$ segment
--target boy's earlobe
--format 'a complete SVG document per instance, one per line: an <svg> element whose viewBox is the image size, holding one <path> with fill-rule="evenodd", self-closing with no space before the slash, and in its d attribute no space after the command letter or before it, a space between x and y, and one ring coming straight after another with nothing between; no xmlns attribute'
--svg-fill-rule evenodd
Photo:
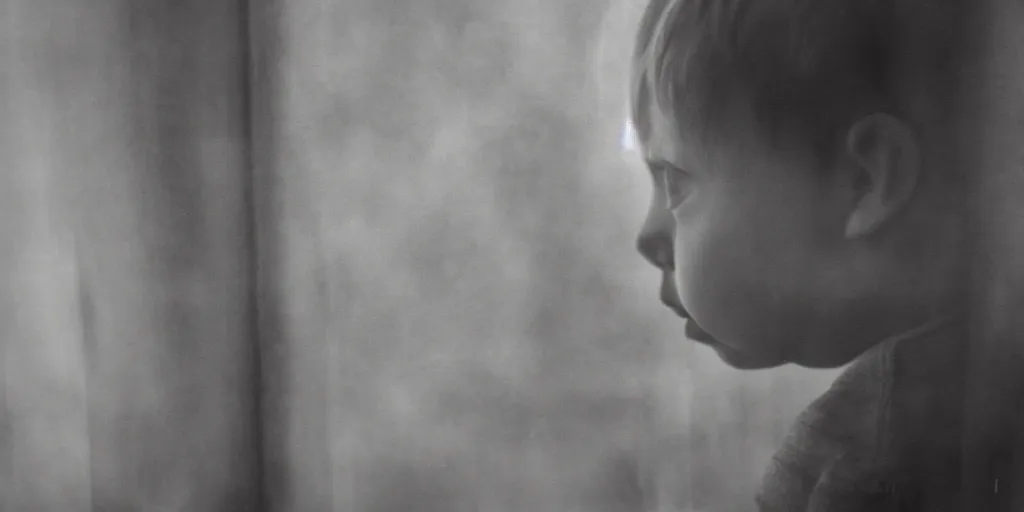
<svg viewBox="0 0 1024 512"><path fill-rule="evenodd" d="M920 165L919 151L914 133L901 119L885 114L873 114L857 121L848 131L845 148L853 164L849 185L853 193L854 201L846 225L846 238L858 238L868 236L899 214L909 201L916 189Z"/></svg>

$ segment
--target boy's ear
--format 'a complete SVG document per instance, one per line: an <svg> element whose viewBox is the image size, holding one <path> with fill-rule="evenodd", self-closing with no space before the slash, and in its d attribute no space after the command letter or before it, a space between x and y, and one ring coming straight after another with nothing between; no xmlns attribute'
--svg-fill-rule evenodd
<svg viewBox="0 0 1024 512"><path fill-rule="evenodd" d="M845 149L851 163L849 178L854 200L847 221L845 234L847 238L858 238L870 235L899 213L909 201L917 186L920 169L920 158L917 140L909 126L898 118L884 114L874 114L858 120L850 129L847 135Z"/></svg>

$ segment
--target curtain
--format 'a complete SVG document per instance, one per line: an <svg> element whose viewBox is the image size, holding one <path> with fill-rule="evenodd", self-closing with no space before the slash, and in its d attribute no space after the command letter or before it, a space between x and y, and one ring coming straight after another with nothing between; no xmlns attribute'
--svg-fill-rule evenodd
<svg viewBox="0 0 1024 512"><path fill-rule="evenodd" d="M256 422L249 221L243 3L231 1L8 0L0 4L0 68L3 72L0 195L2 375L0 508L6 511L254 510L259 456Z"/></svg>

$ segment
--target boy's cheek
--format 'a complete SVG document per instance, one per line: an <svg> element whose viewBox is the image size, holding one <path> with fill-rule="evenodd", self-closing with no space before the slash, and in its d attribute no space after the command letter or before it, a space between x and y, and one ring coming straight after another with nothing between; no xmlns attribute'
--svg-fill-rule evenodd
<svg viewBox="0 0 1024 512"><path fill-rule="evenodd" d="M782 327L777 323L787 315L780 309L783 303L769 277L770 270L752 259L758 259L753 251L744 250L741 245L722 238L705 237L700 243L692 242L688 250L677 253L677 286L682 302L697 323L721 343L737 351L752 355L758 354L769 355L783 352L778 335Z"/></svg>
<svg viewBox="0 0 1024 512"><path fill-rule="evenodd" d="M738 350L776 351L762 345L773 338L764 330L772 326L764 324L779 313L772 308L779 306L776 296L780 288L774 281L778 263L774 261L783 255L784 248L777 243L775 232L769 227L774 219L759 218L749 197L737 197L712 188L706 196L696 198L703 203L692 214L678 220L675 232L676 286L683 304L699 325L721 342Z"/></svg>
<svg viewBox="0 0 1024 512"><path fill-rule="evenodd" d="M718 339L723 339L731 329L728 328L735 320L735 302L737 298L731 296L733 291L743 292L737 289L738 283L733 282L738 276L730 268L728 258L716 254L713 245L693 242L688 248L677 252L676 286L683 304L696 322L705 330Z"/></svg>

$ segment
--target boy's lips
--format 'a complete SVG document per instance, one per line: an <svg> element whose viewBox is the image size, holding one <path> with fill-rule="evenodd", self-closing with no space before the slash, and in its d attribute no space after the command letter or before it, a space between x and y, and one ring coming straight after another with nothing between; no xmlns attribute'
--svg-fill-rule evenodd
<svg viewBox="0 0 1024 512"><path fill-rule="evenodd" d="M674 312L680 317L686 320L685 335L691 340L708 345L715 346L718 344L714 337L699 326L692 318L680 301L677 294L673 276L671 272L665 272L662 277L662 281L660 289L660 299L663 304Z"/></svg>
<svg viewBox="0 0 1024 512"><path fill-rule="evenodd" d="M702 329L692 318L688 318L686 322L685 333L689 339L702 343L712 345L717 345L716 341L711 334Z"/></svg>
<svg viewBox="0 0 1024 512"><path fill-rule="evenodd" d="M722 344L709 333L702 328L692 319L687 311L677 301L662 297L663 304L674 312L686 322L684 331L687 338L695 342L700 343L714 349L727 364L739 369L756 369L777 366L783 363L782 359L770 360L768 365L758 358L753 358L741 352Z"/></svg>
<svg viewBox="0 0 1024 512"><path fill-rule="evenodd" d="M673 301L662 298L663 304L674 312L678 316L686 320L685 331L685 335L691 340L710 345L717 345L716 341L713 336L698 325L690 316L683 306Z"/></svg>

